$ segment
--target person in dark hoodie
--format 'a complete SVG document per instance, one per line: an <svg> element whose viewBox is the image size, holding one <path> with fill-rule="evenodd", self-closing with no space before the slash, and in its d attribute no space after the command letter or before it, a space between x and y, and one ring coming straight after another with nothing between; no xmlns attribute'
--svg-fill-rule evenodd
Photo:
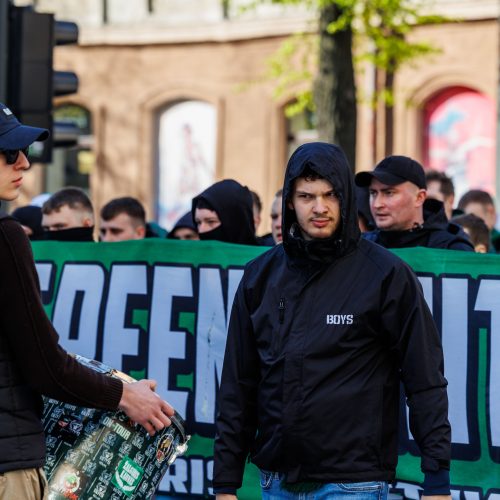
<svg viewBox="0 0 500 500"><path fill-rule="evenodd" d="M446 382L443 373L443 355L439 335L416 276L404 262L383 247L361 238L357 218L354 180L345 155L337 146L324 143L309 143L299 147L289 159L283 189L283 242L247 264L234 300L230 320L218 402L214 456L213 486L218 500L234 500L241 483L247 456L260 469L263 500L306 498L310 499L351 498L380 500L387 497L388 483L395 478L398 450L399 386L402 379L406 392L412 433L421 451L421 466L424 473L424 497L449 499L450 431Z"/></svg>
<svg viewBox="0 0 500 500"><path fill-rule="evenodd" d="M200 240L193 218L191 211L189 211L180 218L174 225L172 229L168 234L167 239L193 240Z"/></svg>
<svg viewBox="0 0 500 500"><path fill-rule="evenodd" d="M15 218L21 225L29 239L33 241L44 239L44 231L42 225L42 212L40 206L28 205L27 206L19 207L12 212L11 216Z"/></svg>
<svg viewBox="0 0 500 500"><path fill-rule="evenodd" d="M40 419L43 407L42 394L73 405L111 410L122 409L134 421L144 426L151 435L169 425L174 410L154 392L156 382L147 380L126 384L119 380L101 374L82 365L58 344L58 336L46 314L41 299L39 283L30 243L19 223L12 217L0 214L0 273L2 277L0 289L0 499L42 500L48 498L49 492L43 468L46 450L43 425ZM0 103L0 200L12 201L17 198L25 176L30 167L28 148L33 142L48 139L48 130L21 124L9 108Z"/></svg>
<svg viewBox="0 0 500 500"><path fill-rule="evenodd" d="M427 199L425 174L423 168L417 161L405 156L389 156L380 162L372 172L362 172L357 174L355 180L357 186L370 188L370 207L377 229L364 235L364 237L387 248L426 247L470 251L474 251L474 247L460 226L452 222L448 222L442 202L434 199Z"/></svg>
<svg viewBox="0 0 500 500"><path fill-rule="evenodd" d="M214 184L193 199L192 206L193 219L197 228L201 240L215 240L224 242L251 245L257 245L253 215L252 197L248 188L231 179L225 179Z"/></svg>
<svg viewBox="0 0 500 500"><path fill-rule="evenodd" d="M93 230L94 232L94 218L93 207L91 201L84 191L76 187L66 187L51 195L49 199L42 205L42 225L46 233L46 239L58 241L69 241L90 242L94 241Z"/></svg>

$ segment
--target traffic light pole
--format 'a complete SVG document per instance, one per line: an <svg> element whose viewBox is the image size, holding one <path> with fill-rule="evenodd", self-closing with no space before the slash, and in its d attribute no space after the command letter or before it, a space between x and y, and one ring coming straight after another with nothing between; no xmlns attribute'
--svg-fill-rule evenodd
<svg viewBox="0 0 500 500"><path fill-rule="evenodd" d="M0 0L0 102L6 103L7 99L7 75L8 53L8 20L10 0Z"/></svg>

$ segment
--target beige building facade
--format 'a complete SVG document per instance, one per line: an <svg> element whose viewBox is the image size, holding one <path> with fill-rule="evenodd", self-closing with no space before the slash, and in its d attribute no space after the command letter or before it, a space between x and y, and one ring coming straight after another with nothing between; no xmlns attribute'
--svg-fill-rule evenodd
<svg viewBox="0 0 500 500"><path fill-rule="evenodd" d="M78 21L81 30L79 46L57 47L56 62L57 68L75 71L80 79L79 93L57 101L58 105L75 104L88 112L90 123L76 158L97 209L113 197L129 195L139 198L146 205L149 217L168 226L188 205L187 200L211 182L225 178L233 178L259 193L264 204L262 232L270 227L267 218L274 193L280 187L291 144L314 138L314 131L291 129L283 109L293 96L276 99L273 95L275 82L264 78L266 63L289 34L299 31L314 32L314 14L301 10L279 10L275 5L249 13L223 11L220 1L107 1L90 0L79 2L39 0L36 9L56 12L59 18ZM462 146L461 132L453 129L454 111L443 107L454 101L474 107L480 100L482 113L493 112L495 118L498 86L498 1L438 1L441 12L462 21L416 28L411 38L429 41L441 51L402 69L396 76L394 119L394 153L412 156L426 164L444 170L449 167L438 158L451 155ZM360 101L358 111L357 170L370 170L383 155L383 122L370 106ZM19 202L24 203L40 192L61 187L65 182L65 155L56 153L53 166L36 167L36 173ZM373 68L366 68L356 77L360 95L369 95L373 90L375 78ZM475 140L488 149L493 164L484 167L495 171L495 122L489 125L489 137Z"/></svg>

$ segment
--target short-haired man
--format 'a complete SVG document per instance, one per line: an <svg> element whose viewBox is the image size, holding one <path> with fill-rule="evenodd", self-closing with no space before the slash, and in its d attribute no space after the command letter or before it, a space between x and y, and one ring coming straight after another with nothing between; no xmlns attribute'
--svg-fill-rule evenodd
<svg viewBox="0 0 500 500"><path fill-rule="evenodd" d="M491 244L492 246L491 251L496 252L500 252L500 232L495 229L497 215L494 200L488 192L479 189L475 189L467 192L461 197L458 204L458 208L467 214L471 213L484 220L490 232Z"/></svg>
<svg viewBox="0 0 500 500"><path fill-rule="evenodd" d="M42 226L47 233L47 238L52 240L67 241L93 241L94 219L93 207L89 198L82 189L75 187L65 187L53 194L44 203L42 207Z"/></svg>
<svg viewBox="0 0 500 500"><path fill-rule="evenodd" d="M370 195L370 208L377 229L364 235L368 239L376 242L387 248L423 247L473 251L473 247L467 236L459 226L453 223L449 223L444 212L443 203L437 200L427 199L426 182L424 169L417 161L405 156L389 156L380 162L373 171L357 173L355 180L357 185L363 187L368 187Z"/></svg>
<svg viewBox="0 0 500 500"><path fill-rule="evenodd" d="M99 228L100 240L104 242L112 242L142 239L146 237L146 216L144 208L140 201L132 197L120 197L112 200L102 207L100 214L101 219Z"/></svg>
<svg viewBox="0 0 500 500"><path fill-rule="evenodd" d="M453 222L462 226L464 230L469 237L474 247L475 253L488 253L490 250L491 241L490 240L490 232L485 222L479 217L471 213L458 216L452 219Z"/></svg>
<svg viewBox="0 0 500 500"><path fill-rule="evenodd" d="M432 170L427 170L425 174L427 189L427 197L433 199L439 200L443 203L445 212L448 220L452 219L455 195L454 185L452 179L443 172Z"/></svg>
<svg viewBox="0 0 500 500"><path fill-rule="evenodd" d="M71 404L110 410L123 409L132 420L142 424L151 435L169 425L174 410L153 392L156 383L150 379L125 385L120 380L102 375L80 364L58 345L58 336L46 314L41 301L38 278L29 241L19 223L11 217L0 216L0 273L2 277L0 289L1 318L0 339L0 499L40 500L48 495L47 483L43 470L45 455L45 438L40 416L42 405L42 394ZM48 136L48 130L22 125L5 105L0 103L0 200L13 201L18 197L24 176L29 168L28 147L35 141L45 140Z"/></svg>
<svg viewBox="0 0 500 500"><path fill-rule="evenodd" d="M216 421L213 486L218 500L234 500L241 483L247 457L260 468L263 499L386 499L389 482L394 479L398 448L399 384L403 381L406 391L412 433L422 453L422 469L425 473L424 496L434 495L449 499L450 426L447 417L447 399L440 339L417 278L410 268L393 254L380 246L360 238L352 173L344 154L337 146L323 143L309 143L298 148L289 160L284 182L283 244L275 246L248 264L235 296L229 326L219 397L219 410Z"/></svg>

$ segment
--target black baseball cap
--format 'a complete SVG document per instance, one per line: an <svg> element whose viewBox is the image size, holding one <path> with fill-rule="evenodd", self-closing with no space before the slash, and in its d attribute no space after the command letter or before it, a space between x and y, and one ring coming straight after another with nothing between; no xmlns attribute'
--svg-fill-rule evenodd
<svg viewBox="0 0 500 500"><path fill-rule="evenodd" d="M378 164L372 172L360 172L355 177L355 182L357 186L364 187L369 187L373 178L387 185L397 185L407 181L412 183L422 189L426 189L426 182L424 169L421 164L411 158L404 156L395 155L387 157Z"/></svg>
<svg viewBox="0 0 500 500"><path fill-rule="evenodd" d="M21 124L19 121L8 107L1 103L0 104L0 150L18 150L23 149L35 142L46 140L49 136L49 132L47 129L29 126Z"/></svg>

